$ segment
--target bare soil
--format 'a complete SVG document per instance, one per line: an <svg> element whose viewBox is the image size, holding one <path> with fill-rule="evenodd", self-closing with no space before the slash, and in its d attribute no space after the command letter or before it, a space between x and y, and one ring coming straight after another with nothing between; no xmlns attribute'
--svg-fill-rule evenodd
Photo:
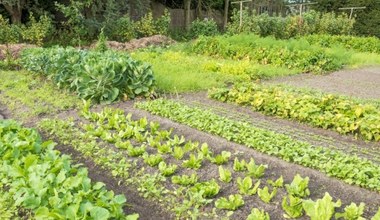
<svg viewBox="0 0 380 220"><path fill-rule="evenodd" d="M376 67L370 67L359 69L347 69L336 72L326 75L302 74L298 75L288 76L278 78L266 81L265 83L274 84L285 84L298 87L307 88L313 88L325 92L333 93L357 98L370 99L380 99L380 67L378 66Z"/></svg>
<svg viewBox="0 0 380 220"><path fill-rule="evenodd" d="M308 176L310 179L309 187L311 192L311 199L322 198L325 192L329 192L332 197L336 199L341 199L343 203L347 205L352 202L358 203L364 202L367 207L365 216L368 218L374 214L380 204L380 194L376 192L371 191L344 183L338 179L332 178L318 171L298 165L286 162L280 159L269 156L256 151L245 146L230 142L220 137L214 136L209 134L172 121L162 117L156 116L144 111L133 108L131 101L114 105L114 106L125 110L126 113L131 113L135 119L145 117L150 121L155 121L160 123L162 129L173 129L173 134L182 135L188 140L208 143L212 150L219 154L222 150L229 151L233 154L248 161L252 157L257 163L266 164L269 166L265 176L262 178L263 184L269 179L273 180L278 178L282 175L285 182L289 183L297 173L303 176ZM251 209L255 207L261 207L271 214L271 219L283 219L282 213L281 202L282 197L286 193L280 190L273 203L265 204L256 196L245 197L245 206L234 213L232 219L243 219L249 214ZM204 169L199 175L206 179L214 178L218 179L218 171L210 165L206 165L208 169ZM220 196L226 196L239 192L230 185L226 185L225 191L221 192ZM228 169L232 170L232 164L230 161Z"/></svg>
<svg viewBox="0 0 380 220"><path fill-rule="evenodd" d="M107 47L115 50L126 51L132 51L138 49L145 48L151 46L164 46L169 45L175 43L175 41L168 37L163 35L153 35L155 36L146 37L138 39L134 39L128 42L122 43L123 42L111 41L107 41ZM91 49L95 47L96 43L95 43L91 45Z"/></svg>
<svg viewBox="0 0 380 220"><path fill-rule="evenodd" d="M340 150L350 154L365 158L380 164L380 142L370 142L357 139L351 135L342 135L334 131L320 128L316 128L296 121L288 120L272 116L267 116L259 112L254 112L248 107L241 106L231 103L225 103L209 99L206 92L195 93L183 94L176 96L167 97L181 102L184 104L200 108L211 111L219 115L227 117L232 119L251 123L253 126L269 130L287 135L297 140L308 142L314 146L320 146Z"/></svg>
<svg viewBox="0 0 380 220"><path fill-rule="evenodd" d="M8 49L10 54L13 59L19 58L20 54L23 49L36 47L36 45L28 44L9 44L8 47L6 45L0 44L0 60L4 60L6 57L7 53L7 49Z"/></svg>

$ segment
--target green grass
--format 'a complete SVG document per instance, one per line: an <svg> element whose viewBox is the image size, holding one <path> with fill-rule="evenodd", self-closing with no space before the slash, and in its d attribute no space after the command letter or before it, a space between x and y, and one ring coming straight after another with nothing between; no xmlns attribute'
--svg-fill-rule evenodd
<svg viewBox="0 0 380 220"><path fill-rule="evenodd" d="M0 103L6 105L16 119L24 119L27 117L43 115L48 115L60 112L60 111L74 108L82 102L77 97L62 90L57 89L51 82L46 81L41 78L24 71L4 71L0 70Z"/></svg>
<svg viewBox="0 0 380 220"><path fill-rule="evenodd" d="M290 70L286 68L267 65L262 65L247 61L238 61L226 59L219 59L201 55L191 55L176 50L182 50L177 48L172 50L150 51L139 51L131 54L134 59L141 60L151 64L157 81L158 91L163 92L175 93L178 92L188 92L206 90L210 88L223 86L226 84L238 81L255 80L265 78L269 78L300 73L300 70Z"/></svg>

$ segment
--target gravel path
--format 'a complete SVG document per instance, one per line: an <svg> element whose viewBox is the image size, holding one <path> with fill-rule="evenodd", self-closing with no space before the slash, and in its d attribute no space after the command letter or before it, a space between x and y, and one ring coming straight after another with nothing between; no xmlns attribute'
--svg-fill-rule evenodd
<svg viewBox="0 0 380 220"><path fill-rule="evenodd" d="M357 98L370 99L380 99L380 67L378 66L376 67L369 67L361 69L343 70L326 75L322 75L304 74L282 77L264 82L264 83L275 84L286 84L298 87L316 89L325 92L334 93L353 97Z"/></svg>

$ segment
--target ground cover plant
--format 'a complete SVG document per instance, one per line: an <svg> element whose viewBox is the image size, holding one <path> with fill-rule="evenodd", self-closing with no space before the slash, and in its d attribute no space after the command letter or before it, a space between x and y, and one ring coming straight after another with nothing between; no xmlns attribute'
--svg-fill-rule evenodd
<svg viewBox="0 0 380 220"><path fill-rule="evenodd" d="M323 47L328 47L341 46L347 49L350 49L361 52L380 53L380 39L375 37L358 37L346 35L338 35L334 36L328 35L309 35L301 38L306 40L311 44L315 44L319 45Z"/></svg>
<svg viewBox="0 0 380 220"><path fill-rule="evenodd" d="M369 53L370 51L366 53L346 49L340 45L332 44L330 48L314 43L309 43L308 40L301 37L296 39L282 40L277 40L272 37L267 37L263 38L252 34L241 34L237 35L229 36L228 35L213 37L202 37L194 42L189 43L186 50L194 53L207 55L215 57L230 58L237 60L248 60L255 63L265 64L269 64L280 67L285 67L289 69L298 69L304 72L323 73L341 69L345 66L358 66L372 64L379 64L380 60L378 55ZM369 55L371 58L371 62L366 61ZM351 47L356 47L353 42ZM347 43L347 47L352 44Z"/></svg>
<svg viewBox="0 0 380 220"><path fill-rule="evenodd" d="M44 80L43 78L34 76L26 71L0 71L0 76L1 80L0 85L0 94L1 92L0 100L2 104L6 105L9 110L13 112L14 116L19 119L26 119L29 117L47 115L55 114L68 109L73 109L80 105L81 101L66 91L60 91L55 89L54 85Z"/></svg>
<svg viewBox="0 0 380 220"><path fill-rule="evenodd" d="M248 61L238 61L227 59L219 59L201 55L194 55L183 52L181 46L177 46L180 48L156 49L148 49L134 52L130 55L135 59L140 60L151 64L157 81L157 88L159 91L172 93L179 92L184 92L204 90L209 88L221 86L231 82L272 78L278 76L282 76L296 74L302 71L297 69L289 70L288 68L278 67L271 65L263 65L252 63Z"/></svg>
<svg viewBox="0 0 380 220"><path fill-rule="evenodd" d="M209 96L212 98L223 101L227 101L251 107L255 111L259 111L269 115L274 115L284 118L293 119L326 129L332 129L342 134L353 134L358 137L371 141L380 141L380 116L378 103L362 103L352 99L330 94L320 94L290 87L278 86L266 86L255 84L245 84L243 85L236 85L230 89L217 89L210 91Z"/></svg>
<svg viewBox="0 0 380 220"><path fill-rule="evenodd" d="M351 184L355 184L367 188L378 191L380 190L379 165L365 159L349 155L342 152L322 147L315 147L308 143L295 140L286 135L280 134L264 129L258 128L251 124L232 120L218 115L206 110L187 106L178 102L162 99L158 99L153 101L137 103L136 107L150 112L190 126L203 131L220 136L228 140L243 144L248 147L252 148L264 153L278 157L287 161L299 164L319 170L331 176L341 179L345 182Z"/></svg>
<svg viewBox="0 0 380 220"><path fill-rule="evenodd" d="M247 59L259 63L285 67L289 69L297 68L304 72L308 72L321 73L340 69L344 63L341 56L336 51L326 50L319 46L310 45L307 41L297 39L287 40L277 40L271 37L262 38L258 36L250 34L239 34L241 35L209 37L202 37L190 44L189 48L190 52L225 58L232 58L238 60Z"/></svg>
<svg viewBox="0 0 380 220"><path fill-rule="evenodd" d="M36 130L22 127L19 123L11 120L0 120L0 144L1 146L0 155L2 162L0 166L1 191L6 190L7 192L1 196L1 200L7 199L6 203L1 202L1 211L6 208L0 215L5 218L30 217L38 219L55 218L61 219L66 218L74 219L79 218L106 219L138 219L138 214L127 216L123 213L123 208L126 204L126 198L122 195L116 195L111 191L106 190L104 184L100 182L92 183L87 174L87 169L79 166L71 164L70 158L66 155L62 155L53 148L55 144L51 141L43 142L41 137ZM23 208L25 211L25 216L20 212ZM20 210L16 211L20 206Z"/></svg>
<svg viewBox="0 0 380 220"><path fill-rule="evenodd" d="M171 134L171 130L161 129L158 123L149 121L145 118L133 119L133 115L125 114L122 110L106 108L98 112L89 111L88 106L82 111L82 119L76 122L68 120L54 120L48 119L41 122L39 127L50 134L64 144L70 145L111 172L113 176L123 177L126 183L137 187L142 196L160 203L164 207L176 213L177 218L221 218L225 216L244 218L263 215L269 218L270 214L266 213L262 205L266 203L281 209L281 202L274 202L283 196L294 195L293 199L297 199L307 202L308 194L294 194L293 192L303 192L308 190L308 182L302 181L303 177L297 176L288 183L289 187L284 188L284 182L282 177L271 179L265 171L260 171L261 175L253 175L255 169L259 170L267 165L257 163L252 159L245 158L250 163L243 163L244 159L237 155L233 156L235 159L230 158L229 152L216 153L217 147L186 140L186 138ZM252 204L245 204L245 200L249 200L253 197L256 201L254 210L241 213L238 209L247 209L251 210ZM129 154L130 149L143 148L145 152L138 156ZM226 159L222 165L215 164L211 162L220 156ZM184 152L182 158L174 157L174 149ZM236 172L231 166L238 167L237 163L247 168ZM149 158L162 158L154 163L145 160ZM228 194L222 193L232 187L235 193ZM158 149L163 146L169 146L167 151L163 152ZM289 206L284 206L284 212L291 212ZM204 170L220 170L214 174ZM194 166L188 166L188 161L193 161ZM305 213L302 208L300 216ZM266 184L264 180L268 180Z"/></svg>
<svg viewBox="0 0 380 220"><path fill-rule="evenodd" d="M121 53L109 50L107 51L92 51L80 50L73 48L67 48L55 47L50 49L38 48L28 49L24 51L21 57L22 66L27 70L41 75L46 77L53 81L58 87L68 89L76 93L80 98L92 100L97 103L110 103L118 99L130 99L138 96L149 97L154 91L155 80L151 69L149 65L133 60L127 53Z"/></svg>

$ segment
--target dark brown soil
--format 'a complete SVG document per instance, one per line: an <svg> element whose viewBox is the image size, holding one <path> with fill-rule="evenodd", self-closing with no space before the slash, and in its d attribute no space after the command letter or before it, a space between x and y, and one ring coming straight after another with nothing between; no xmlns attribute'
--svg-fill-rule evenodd
<svg viewBox="0 0 380 220"><path fill-rule="evenodd" d="M293 86L307 88L313 88L325 92L334 93L342 95L349 96L366 99L380 99L380 67L367 67L369 68L347 70L348 69L332 73L328 75L322 75L304 74L282 77L267 81L264 83L277 84L287 84Z"/></svg>
<svg viewBox="0 0 380 220"><path fill-rule="evenodd" d="M169 219L173 219L173 216L155 204L145 199L140 196L136 189L126 186L123 183L122 179L115 178L110 175L110 171L108 171L96 165L93 161L83 158L79 152L68 146L59 145L55 148L64 154L70 155L75 162L83 165L89 170L88 175L90 179L94 182L102 182L106 184L106 189L113 190L117 194L124 194L127 199L127 204L130 204L123 209L126 214L130 214L139 213L139 219L152 219L152 215L156 219L162 220Z"/></svg>
<svg viewBox="0 0 380 220"><path fill-rule="evenodd" d="M365 216L370 217L376 212L380 202L380 194L376 192L371 191L358 187L346 184L339 180L328 176L315 170L283 161L283 160L266 155L246 147L209 134L174 122L168 119L152 115L147 112L133 108L131 102L114 105L116 107L124 109L127 113L131 113L134 118L146 117L150 121L158 121L163 129L173 129L174 134L183 135L188 140L208 143L208 144L214 151L219 152L224 150L229 151L234 155L239 155L239 157L249 161L250 158L254 158L257 163L268 164L269 168L266 172L266 174L262 181L269 179L277 179L281 174L284 178L285 182L290 183L296 174L309 177L310 181L309 185L311 193L311 198L315 199L323 197L324 193L327 192L336 199L340 198L345 205L354 202L358 204L363 201L367 207ZM244 208L237 210L234 214L233 219L241 219L245 218L253 207L262 207L271 214L272 219L283 219L281 204L280 202L285 191L280 191L276 197L274 203L268 204L263 203L257 196L245 197L246 204ZM210 165L199 174L208 178L218 178L218 172L213 168L209 170ZM226 185L225 191L221 192L221 196L226 196L232 194L237 193L237 189L230 186Z"/></svg>
<svg viewBox="0 0 380 220"><path fill-rule="evenodd" d="M9 52L12 58L14 59L19 57L21 52L23 49L36 47L36 45L26 44L9 44L8 47L6 45L0 44L0 60L4 60L6 57L7 50L9 50Z"/></svg>
<svg viewBox="0 0 380 220"><path fill-rule="evenodd" d="M217 114L228 117L233 119L251 123L253 126L288 135L295 139L307 142L315 146L327 147L344 151L344 152L366 158L376 163L380 163L380 142L368 142L358 139L351 135L342 135L334 131L314 127L294 121L282 119L277 117L263 115L261 113L252 111L249 107L245 107L229 103L224 103L207 98L206 92L200 92L202 93L183 94L179 96L168 97L179 101L187 105L193 106L210 110Z"/></svg>

